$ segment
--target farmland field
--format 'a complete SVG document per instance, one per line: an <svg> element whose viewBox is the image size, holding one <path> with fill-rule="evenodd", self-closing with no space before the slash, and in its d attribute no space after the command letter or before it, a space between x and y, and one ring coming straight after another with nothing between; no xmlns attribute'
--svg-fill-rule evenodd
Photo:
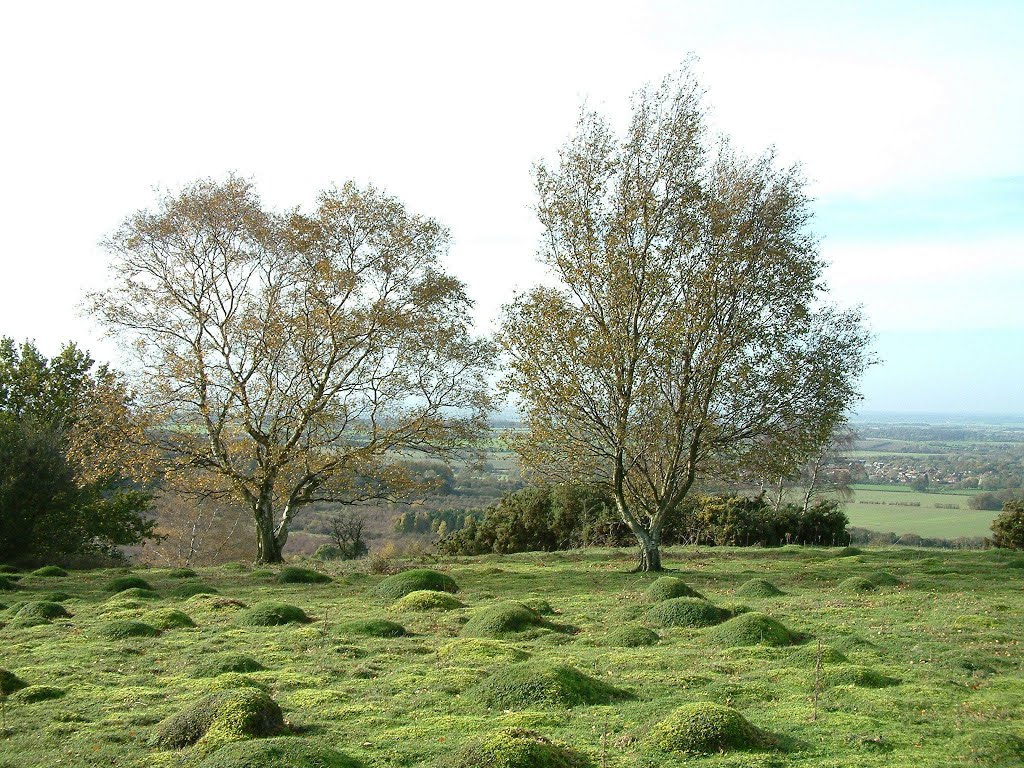
<svg viewBox="0 0 1024 768"><path fill-rule="evenodd" d="M426 564L442 576L406 573L397 580L366 572L365 561L318 566L324 575L232 564L193 572L149 569L6 575L0 597L0 666L3 689L0 767L125 766L225 768L247 766L571 766L638 768L697 766L1013 766L1024 760L1024 683L1020 643L1024 633L1024 557L1000 551L948 552L904 548L851 550L787 547L775 550L679 549L666 553L672 574L704 597L663 600L679 583L660 582L658 595L646 592L659 576L631 574L632 551L601 550L433 560ZM694 742L724 712L738 724L718 741ZM270 707L265 717L245 720L225 703ZM420 592L398 597L419 579L455 593ZM771 583L743 586L755 576Z"/></svg>
<svg viewBox="0 0 1024 768"><path fill-rule="evenodd" d="M921 536L953 539L959 537L983 537L991 535L990 526L998 512L969 509L968 502L971 492L955 491L946 493L913 491L905 486L868 486L854 485L853 489L854 497L844 505L851 525L899 534L911 532Z"/></svg>

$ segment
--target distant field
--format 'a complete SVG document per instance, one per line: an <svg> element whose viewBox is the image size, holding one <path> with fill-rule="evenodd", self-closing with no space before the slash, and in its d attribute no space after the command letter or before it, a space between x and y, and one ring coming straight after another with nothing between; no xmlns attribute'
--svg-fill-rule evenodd
<svg viewBox="0 0 1024 768"><path fill-rule="evenodd" d="M948 493L920 492L906 489L863 485L854 487L854 499L846 504L845 508L851 525L884 532L913 533L926 537L955 538L963 536L978 537L990 535L990 525L997 512L970 509L967 503L971 492L956 491Z"/></svg>

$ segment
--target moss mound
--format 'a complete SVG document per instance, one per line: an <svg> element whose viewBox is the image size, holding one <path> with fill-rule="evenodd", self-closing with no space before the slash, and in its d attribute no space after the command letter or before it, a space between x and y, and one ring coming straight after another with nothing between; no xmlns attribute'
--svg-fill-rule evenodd
<svg viewBox="0 0 1024 768"><path fill-rule="evenodd" d="M553 608L547 600L539 598L533 598L522 601L522 604L536 613L543 616L556 614Z"/></svg>
<svg viewBox="0 0 1024 768"><path fill-rule="evenodd" d="M117 620L109 622L100 629L100 635L106 639L117 640L139 637L157 637L161 632L155 627L144 622L127 620Z"/></svg>
<svg viewBox="0 0 1024 768"><path fill-rule="evenodd" d="M762 578L754 578L747 581L737 589L736 594L743 597L750 598L770 598L784 595L785 593L767 580Z"/></svg>
<svg viewBox="0 0 1024 768"><path fill-rule="evenodd" d="M186 582L175 586L170 591L171 596L184 599L201 594L218 594L218 590L204 583L198 582Z"/></svg>
<svg viewBox="0 0 1024 768"><path fill-rule="evenodd" d="M197 572L190 568L176 568L169 571L168 570L167 577L175 579L194 578L198 576Z"/></svg>
<svg viewBox="0 0 1024 768"><path fill-rule="evenodd" d="M188 598L187 603L196 610L221 612L231 610L241 610L248 607L246 603L240 600L203 592L194 595Z"/></svg>
<svg viewBox="0 0 1024 768"><path fill-rule="evenodd" d="M519 728L512 728L499 731L471 740L455 755L450 765L462 768L587 768L593 764L589 758L564 744L550 740L533 731Z"/></svg>
<svg viewBox="0 0 1024 768"><path fill-rule="evenodd" d="M293 623L307 623L312 621L301 608L289 604L269 602L262 602L245 611L240 620L242 624L250 626L278 626Z"/></svg>
<svg viewBox="0 0 1024 768"><path fill-rule="evenodd" d="M15 618L21 621L36 619L47 621L57 618L66 618L72 616L63 606L56 602L46 601L29 601L21 604L15 614Z"/></svg>
<svg viewBox="0 0 1024 768"><path fill-rule="evenodd" d="M796 649L790 656L791 661L801 666L807 666L814 667L817 663L819 648L814 645L806 645ZM848 657L835 647L828 645L822 645L820 651L822 663L832 665L849 663Z"/></svg>
<svg viewBox="0 0 1024 768"><path fill-rule="evenodd" d="M54 686L38 685L34 685L21 688L12 695L12 699L18 702L27 704L60 698L66 694L65 690Z"/></svg>
<svg viewBox="0 0 1024 768"><path fill-rule="evenodd" d="M248 673L262 671L266 669L261 663L249 656L239 653L229 652L216 655L196 667L193 672L194 677L214 677L226 673Z"/></svg>
<svg viewBox="0 0 1024 768"><path fill-rule="evenodd" d="M146 613L142 616L142 620L160 630L167 630L181 628L194 628L196 625L189 616L179 610L167 608L151 611Z"/></svg>
<svg viewBox="0 0 1024 768"><path fill-rule="evenodd" d="M661 577L654 581L645 591L646 597L652 601L662 601L681 597L702 598L702 594L693 589L680 579L675 577Z"/></svg>
<svg viewBox="0 0 1024 768"><path fill-rule="evenodd" d="M7 576L0 575L0 591L15 591L19 589L19 587L15 580L13 580Z"/></svg>
<svg viewBox="0 0 1024 768"><path fill-rule="evenodd" d="M501 669L471 688L469 694L490 708L502 710L519 710L532 707L554 707L567 708L580 705L603 704L629 697L626 693L587 675L572 667L544 661L528 661Z"/></svg>
<svg viewBox="0 0 1024 768"><path fill-rule="evenodd" d="M756 645L783 646L793 644L795 636L781 623L761 613L752 612L742 614L708 630L704 637L713 644L725 647L736 647Z"/></svg>
<svg viewBox="0 0 1024 768"><path fill-rule="evenodd" d="M841 664L826 671L824 678L827 685L831 686L844 685L850 685L869 688L879 688L897 685L901 682L895 678L887 676L868 667L854 664Z"/></svg>
<svg viewBox="0 0 1024 768"><path fill-rule="evenodd" d="M447 593L427 590L419 590L407 594L393 605L394 609L401 611L421 612L434 611L446 611L466 607L458 599Z"/></svg>
<svg viewBox="0 0 1024 768"><path fill-rule="evenodd" d="M155 590L137 587L131 587L115 593L108 599L113 600L157 600L161 597Z"/></svg>
<svg viewBox="0 0 1024 768"><path fill-rule="evenodd" d="M396 600L412 592L424 590L453 593L460 591L457 584L451 577L430 569L413 569L396 574L384 579L373 588L372 594L377 597Z"/></svg>
<svg viewBox="0 0 1024 768"><path fill-rule="evenodd" d="M519 603L510 602L489 606L476 612L462 628L461 635L467 637L483 637L500 638L543 625L540 615Z"/></svg>
<svg viewBox="0 0 1024 768"><path fill-rule="evenodd" d="M283 765L292 768L360 768L361 764L348 756L331 748L306 739L295 737L280 737L266 740L241 741L228 744L218 749L200 762L197 768L278 768Z"/></svg>
<svg viewBox="0 0 1024 768"><path fill-rule="evenodd" d="M27 686L27 684L13 673L7 670L0 668L0 695L7 696Z"/></svg>
<svg viewBox="0 0 1024 768"><path fill-rule="evenodd" d="M459 664L478 665L490 665L497 661L516 662L523 661L529 658L530 654L502 641L483 638L460 638L452 641L440 647L437 651L438 659L443 662Z"/></svg>
<svg viewBox="0 0 1024 768"><path fill-rule="evenodd" d="M19 572L16 567L5 564L0 564L0 574L16 574Z"/></svg>
<svg viewBox="0 0 1024 768"><path fill-rule="evenodd" d="M601 644L609 647L632 648L649 646L657 644L660 638L657 633L643 626L635 625L624 625L612 630L602 638Z"/></svg>
<svg viewBox="0 0 1024 768"><path fill-rule="evenodd" d="M849 593L859 593L875 591L879 588L875 583L864 577L851 577L841 581L837 587L838 591Z"/></svg>
<svg viewBox="0 0 1024 768"><path fill-rule="evenodd" d="M647 746L661 752L691 754L710 754L733 750L761 749L770 745L769 737L750 723L736 709L707 702L684 705L675 710L652 729L646 740Z"/></svg>
<svg viewBox="0 0 1024 768"><path fill-rule="evenodd" d="M962 740L961 755L972 765L999 767L1018 765L1024 765L1024 732L997 727L974 730Z"/></svg>
<svg viewBox="0 0 1024 768"><path fill-rule="evenodd" d="M848 557L855 556L863 554L863 551L857 547L847 546L848 547L843 547L836 551L836 557Z"/></svg>
<svg viewBox="0 0 1024 768"><path fill-rule="evenodd" d="M720 623L730 617L730 613L724 609L720 608L701 598L685 597L678 597L661 601L646 612L646 619L650 622L662 627L684 627L695 628L711 626Z"/></svg>
<svg viewBox="0 0 1024 768"><path fill-rule="evenodd" d="M902 581L887 571L875 571L867 576L867 579L878 587L896 587L904 585Z"/></svg>
<svg viewBox="0 0 1024 768"><path fill-rule="evenodd" d="M268 686L253 679L241 673L233 672L227 672L207 679L204 687L207 692L213 692L238 689L243 688L255 688L264 691L269 691Z"/></svg>
<svg viewBox="0 0 1024 768"><path fill-rule="evenodd" d="M118 593L130 589L137 589L152 590L151 586L146 580L136 576L122 576L111 581L104 586L105 591L113 593Z"/></svg>
<svg viewBox="0 0 1024 768"><path fill-rule="evenodd" d="M405 628L399 624L387 620L379 619L369 619L350 622L341 626L341 629L348 633L374 637L397 637L404 636L406 632Z"/></svg>
<svg viewBox="0 0 1024 768"><path fill-rule="evenodd" d="M43 577L65 577L69 574L66 570L58 566L52 565L46 565L30 573L32 576Z"/></svg>
<svg viewBox="0 0 1024 768"><path fill-rule="evenodd" d="M262 690L247 688L215 693L201 699L177 714L165 720L159 725L156 740L157 745L165 749L180 749L203 740L210 741L228 741L251 737L272 736L285 730L281 708Z"/></svg>
<svg viewBox="0 0 1024 768"><path fill-rule="evenodd" d="M332 581L331 577L326 574L314 570L298 567L284 567L278 574L277 579L278 583L296 583L313 584L328 583Z"/></svg>
<svg viewBox="0 0 1024 768"><path fill-rule="evenodd" d="M63 591L55 591L40 594L40 599L46 602L61 603L75 598L71 594Z"/></svg>

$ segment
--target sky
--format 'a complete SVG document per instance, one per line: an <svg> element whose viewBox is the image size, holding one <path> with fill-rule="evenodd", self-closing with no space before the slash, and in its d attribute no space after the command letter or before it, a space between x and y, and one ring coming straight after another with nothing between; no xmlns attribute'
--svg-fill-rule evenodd
<svg viewBox="0 0 1024 768"><path fill-rule="evenodd" d="M532 213L531 163L552 157L571 133L583 102L624 121L631 92L666 75L693 54L714 126L748 154L774 147L781 163L799 162L809 182L832 302L864 306L881 360L862 381L865 411L1024 414L1024 101L1022 97L1024 2L826 2L597 2L123 2L5 3L0 15L0 335L32 339L48 355L69 339L116 363L120 352L78 309L85 291L103 287L106 256L97 243L133 211L154 205L156 188L174 190L200 177L222 178L231 171L252 179L268 205L310 205L319 190L348 179L375 184L450 228L454 242L446 263L468 286L481 332L491 329L502 304L542 277L534 258L539 229Z"/></svg>

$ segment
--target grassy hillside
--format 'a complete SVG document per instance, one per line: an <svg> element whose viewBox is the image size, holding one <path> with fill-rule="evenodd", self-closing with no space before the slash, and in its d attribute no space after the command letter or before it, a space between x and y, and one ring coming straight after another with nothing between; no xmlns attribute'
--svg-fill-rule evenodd
<svg viewBox="0 0 1024 768"><path fill-rule="evenodd" d="M1024 559L1001 552L937 552L903 549L854 551L788 548L777 550L679 550L668 554L673 574L704 600L672 581L646 593L657 577L629 574L632 552L608 550L446 560L430 566L455 581L408 573L398 583L345 566L319 584L302 572L222 566L191 575L164 570L96 571L65 576L22 575L0 593L0 668L10 672L0 744L0 767L95 766L479 766L881 766L1018 765L1024 757L1024 687L1020 642L1024 634ZM284 605L300 609L311 621L265 626L290 616ZM233 743L248 727L277 735ZM171 723L167 720L200 702L200 708ZM449 591L401 593L421 585ZM203 735L194 747L174 741ZM738 739L743 749L718 749ZM671 749L710 750L700 756ZM142 584L113 580L141 576ZM268 696L282 708L275 717Z"/></svg>

